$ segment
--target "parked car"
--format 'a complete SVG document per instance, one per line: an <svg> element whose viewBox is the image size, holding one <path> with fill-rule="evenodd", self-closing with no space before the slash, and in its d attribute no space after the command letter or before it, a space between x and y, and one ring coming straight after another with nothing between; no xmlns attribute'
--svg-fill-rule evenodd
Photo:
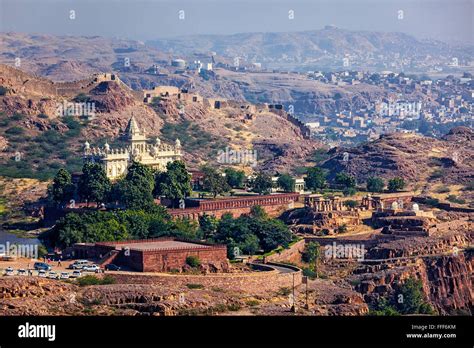
<svg viewBox="0 0 474 348"><path fill-rule="evenodd" d="M61 272L60 277L60 279L69 279L70 276L68 272Z"/></svg>
<svg viewBox="0 0 474 348"><path fill-rule="evenodd" d="M68 267L71 269L81 269L85 266L89 265L89 261L85 260L77 260Z"/></svg>
<svg viewBox="0 0 474 348"><path fill-rule="evenodd" d="M56 272L52 271L51 270L48 274L48 278L53 279L57 279L58 277Z"/></svg>
<svg viewBox="0 0 474 348"><path fill-rule="evenodd" d="M25 269L18 269L17 274L17 275L22 276L26 276L28 275Z"/></svg>
<svg viewBox="0 0 474 348"><path fill-rule="evenodd" d="M115 271L120 271L121 268L118 266L114 264L107 264L105 267L106 270Z"/></svg>
<svg viewBox="0 0 474 348"><path fill-rule="evenodd" d="M39 270L38 272L38 276L44 278L48 277L47 276L47 274L45 270Z"/></svg>
<svg viewBox="0 0 474 348"><path fill-rule="evenodd" d="M8 276L12 276L14 275L14 271L12 267L8 267L5 272L6 275Z"/></svg>
<svg viewBox="0 0 474 348"><path fill-rule="evenodd" d="M70 278L76 278L81 276L82 274L80 270L74 270L70 276Z"/></svg>
<svg viewBox="0 0 474 348"><path fill-rule="evenodd" d="M94 264L92 265L85 265L82 269L83 271L88 272L94 272L98 273L100 271L100 267L98 265Z"/></svg>
<svg viewBox="0 0 474 348"><path fill-rule="evenodd" d="M51 266L46 263L42 262L35 262L34 267L35 270L40 270L49 271L51 270Z"/></svg>

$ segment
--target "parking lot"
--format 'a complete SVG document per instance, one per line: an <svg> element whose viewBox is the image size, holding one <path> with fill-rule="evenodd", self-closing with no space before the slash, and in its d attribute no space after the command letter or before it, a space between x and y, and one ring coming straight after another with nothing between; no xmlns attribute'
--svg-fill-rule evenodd
<svg viewBox="0 0 474 348"><path fill-rule="evenodd" d="M50 272L55 272L58 277L63 273L68 273L68 278L71 277L74 270L69 268L76 260L69 260L61 261L60 266L58 261L46 261L46 262L42 259L37 260L35 259L13 259L15 260L4 261L0 261L0 276L16 275L33 276L39 276L40 271L33 269L36 262L45 263L52 268L45 271L46 277L50 278L48 276ZM82 271L81 276L88 274L94 274L94 272L88 272ZM20 270L25 270L25 273L18 274ZM7 270L10 270L13 269L13 272L7 272ZM91 265L94 263L92 261L88 263ZM67 279L65 276L61 279Z"/></svg>

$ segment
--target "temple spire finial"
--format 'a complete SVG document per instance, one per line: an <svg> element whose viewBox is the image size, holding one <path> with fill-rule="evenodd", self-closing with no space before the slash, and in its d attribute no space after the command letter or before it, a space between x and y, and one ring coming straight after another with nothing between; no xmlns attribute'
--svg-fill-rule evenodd
<svg viewBox="0 0 474 348"><path fill-rule="evenodd" d="M127 133L130 135L142 134L138 126L138 124L133 114L129 121L127 128Z"/></svg>

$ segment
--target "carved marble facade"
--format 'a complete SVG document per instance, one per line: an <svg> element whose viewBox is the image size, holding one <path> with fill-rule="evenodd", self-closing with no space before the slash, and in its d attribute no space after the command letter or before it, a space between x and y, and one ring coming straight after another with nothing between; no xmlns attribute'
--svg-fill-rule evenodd
<svg viewBox="0 0 474 348"><path fill-rule="evenodd" d="M146 134L140 130L133 115L129 122L126 130L126 134L129 145L123 148L112 149L107 142L102 148L92 148L86 140L84 147L84 159L87 161L99 162L104 168L109 179L116 179L126 174L128 167L133 160L161 171L166 171L166 165L170 162L177 160L181 160L182 156L181 151L181 143L177 138L174 145L163 144L158 137L154 144L148 144Z"/></svg>

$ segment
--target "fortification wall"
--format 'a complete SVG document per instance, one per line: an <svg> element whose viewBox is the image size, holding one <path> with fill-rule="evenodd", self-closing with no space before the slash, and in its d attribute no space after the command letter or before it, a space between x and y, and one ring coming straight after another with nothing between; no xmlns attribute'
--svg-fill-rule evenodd
<svg viewBox="0 0 474 348"><path fill-rule="evenodd" d="M115 278L117 283L128 284L151 284L178 287L186 287L187 284L200 284L207 288L218 288L230 291L235 291L246 292L254 294L263 294L271 292L277 292L281 287L292 288L294 282L294 286L299 286L302 282L302 274L301 270L288 273L280 273L275 270L270 271L266 271L236 274L237 273L221 274L195 275L188 275L156 274L152 275L148 274L114 273L108 273L111 277Z"/></svg>

